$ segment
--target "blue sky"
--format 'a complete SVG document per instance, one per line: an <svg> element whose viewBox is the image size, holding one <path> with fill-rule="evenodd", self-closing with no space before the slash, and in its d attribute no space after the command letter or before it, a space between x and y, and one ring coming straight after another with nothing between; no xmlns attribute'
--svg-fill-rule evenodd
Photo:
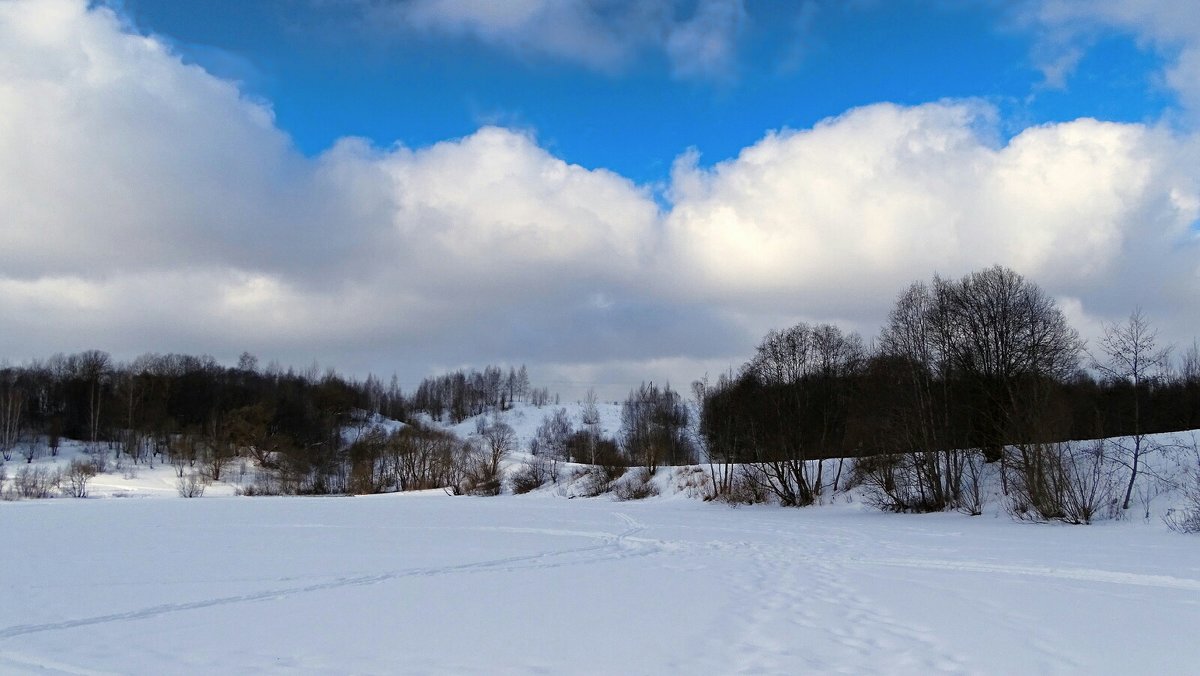
<svg viewBox="0 0 1200 676"><path fill-rule="evenodd" d="M672 0L206 0L0 0L0 318L0 359L19 361L93 348L127 360L147 351L208 354L233 363L242 351L303 368L315 361L357 375L398 373L406 387L444 368L521 363L570 398L595 385L612 398L644 379L682 384L739 366L767 330L807 320L875 336L897 293L913 281L1003 264L1043 285L1086 338L1140 306L1171 343L1190 345L1200 323L1200 16L1191 0L846 1Z"/></svg>
<svg viewBox="0 0 1200 676"><path fill-rule="evenodd" d="M665 54L650 45L635 46L626 62L604 67L531 48L505 46L474 36L410 27L364 14L357 2L262 1L215 0L199 4L164 0L125 0L119 5L139 30L163 37L187 60L242 83L244 91L271 104L279 125L304 153L315 155L343 136L364 136L383 148L398 142L414 148L469 134L484 123L529 129L560 158L589 167L606 167L640 182L665 181L673 159L688 148L699 148L706 162L729 158L771 129L804 128L849 109L882 101L913 105L948 98L980 98L995 104L1004 116L999 133L1012 136L1026 126L1090 116L1113 121L1139 122L1158 119L1175 98L1157 77L1163 59L1127 32L1113 30L1089 36L1087 53L1061 84L1048 85L1038 55L1054 52L1056 45L1023 17L1025 6L1014 2L937 2L914 0L879 2L747 2L739 26L728 33L733 54L723 68L685 76L675 75ZM685 21L698 10L695 2L673 7L674 15Z"/></svg>

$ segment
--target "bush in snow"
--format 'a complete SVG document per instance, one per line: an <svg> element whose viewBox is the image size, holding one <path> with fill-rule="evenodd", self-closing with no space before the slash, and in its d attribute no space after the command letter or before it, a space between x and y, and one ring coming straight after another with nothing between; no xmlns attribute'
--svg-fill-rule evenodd
<svg viewBox="0 0 1200 676"><path fill-rule="evenodd" d="M1113 469L1103 440L1084 446L1071 443L1040 443L1020 444L1006 451L1006 471L1011 500L1010 511L1016 518L1040 521L1055 520L1073 524L1088 524L1097 518L1114 516L1118 509Z"/></svg>
<svg viewBox="0 0 1200 676"><path fill-rule="evenodd" d="M1195 462L1191 468L1184 487L1185 501L1183 506L1168 510L1164 518L1166 525L1172 530L1179 533L1200 533L1200 447L1193 445L1193 453L1195 457Z"/></svg>
<svg viewBox="0 0 1200 676"><path fill-rule="evenodd" d="M1169 509L1164 518L1166 525L1172 530L1179 533L1200 533L1200 481L1187 491L1187 504L1181 508Z"/></svg>
<svg viewBox="0 0 1200 676"><path fill-rule="evenodd" d="M465 445L461 453L462 478L458 485L458 492L478 496L495 496L501 492L502 484L500 470L498 464L493 462L491 452L472 440Z"/></svg>
<svg viewBox="0 0 1200 676"><path fill-rule="evenodd" d="M346 452L350 467L350 473L347 491L353 494L366 494L383 492L391 481L384 460L387 442L386 434L380 429L373 429L364 433L350 445Z"/></svg>
<svg viewBox="0 0 1200 676"><path fill-rule="evenodd" d="M695 466L676 467L672 472L672 481L674 485L674 492L682 493L688 497L695 499L712 500L717 494L710 474L701 468Z"/></svg>
<svg viewBox="0 0 1200 676"><path fill-rule="evenodd" d="M764 462L746 463L741 466L741 480L752 487L753 491L769 495L782 506L806 506L814 504L819 494L822 483L816 475L811 471L811 467L821 468L822 464L795 457Z"/></svg>
<svg viewBox="0 0 1200 676"><path fill-rule="evenodd" d="M849 485L863 485L865 502L881 510L899 512L930 512L955 509L974 515L981 514L984 502L983 482L986 466L983 454L976 450L956 450L937 452L915 452L878 455L857 459Z"/></svg>
<svg viewBox="0 0 1200 676"><path fill-rule="evenodd" d="M27 464L32 463L32 461L41 455L41 446L35 441L31 441L23 446L22 449L21 454Z"/></svg>
<svg viewBox="0 0 1200 676"><path fill-rule="evenodd" d="M546 457L534 456L527 462L521 465L509 478L513 493L518 494L528 493L542 486L551 481L553 474L551 463Z"/></svg>
<svg viewBox="0 0 1200 676"><path fill-rule="evenodd" d="M931 484L931 466L937 463L939 455L932 453L897 453L860 458L856 463L851 483L864 486L864 498L867 504L884 511L903 512L920 512L939 511L945 508L940 480Z"/></svg>
<svg viewBox="0 0 1200 676"><path fill-rule="evenodd" d="M625 473L625 468L613 465L589 465L580 468L573 474L572 480L576 493L583 497L596 497L612 490L614 481Z"/></svg>
<svg viewBox="0 0 1200 676"><path fill-rule="evenodd" d="M558 463L570 460L570 442L574 434L572 423L565 409L560 408L552 414L544 417L535 434L529 442L529 451L531 455L545 459L549 466L550 478L555 481L558 476ZM585 461L581 457L578 461Z"/></svg>
<svg viewBox="0 0 1200 676"><path fill-rule="evenodd" d="M619 500L639 500L654 496L659 494L659 489L653 482L654 473L643 466L626 472L619 480L614 483L614 493Z"/></svg>
<svg viewBox="0 0 1200 676"><path fill-rule="evenodd" d="M70 497L83 498L87 497L87 486L90 481L97 473L96 467L92 462L77 458L72 460L65 473L65 490Z"/></svg>
<svg viewBox="0 0 1200 676"><path fill-rule="evenodd" d="M500 464L507 459L516 448L516 434L511 426L500 420L498 416L489 422L482 418L477 419L477 433L482 443L483 460L488 464L487 473L496 477L500 477Z"/></svg>
<svg viewBox="0 0 1200 676"><path fill-rule="evenodd" d="M188 473L184 476L178 477L176 484L177 490L180 496L186 498L195 498L202 497L205 491L206 485L202 476L199 472L193 471Z"/></svg>
<svg viewBox="0 0 1200 676"><path fill-rule="evenodd" d="M46 467L27 465L18 470L13 479L14 488L18 496L24 498L39 499L52 497L53 491L60 485L60 476L58 472Z"/></svg>
<svg viewBox="0 0 1200 676"><path fill-rule="evenodd" d="M733 507L744 504L762 504L770 501L770 495L760 483L751 480L743 468L739 468L739 471L734 472L727 486L727 490L722 491L717 495L716 499Z"/></svg>

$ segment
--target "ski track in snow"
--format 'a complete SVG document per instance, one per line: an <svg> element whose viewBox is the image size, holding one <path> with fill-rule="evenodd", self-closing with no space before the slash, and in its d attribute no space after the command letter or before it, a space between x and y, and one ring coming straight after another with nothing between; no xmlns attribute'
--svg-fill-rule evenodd
<svg viewBox="0 0 1200 676"><path fill-rule="evenodd" d="M728 665L720 673L767 674L806 672L830 673L949 674L979 673L979 664L959 653L933 630L921 624L918 613L897 617L888 607L852 584L859 576L846 575L846 567L904 568L953 572L1008 575L1190 592L1200 591L1200 579L1080 567L1001 564L967 560L892 557L864 558L860 552L874 550L884 553L896 548L898 543L873 540L851 528L811 525L798 529L758 530L748 522L743 532L757 536L755 541L714 541L697 545L718 549L743 561L731 576L713 582L737 587L725 609L730 633L691 660L671 665L682 669L706 669L715 664ZM1072 673L1087 668L1071 652L1028 631L1040 619L1023 613L1019 605L995 603L973 596L969 602L986 606L986 616L1017 634L1027 636L1025 646L1047 673ZM930 588L930 596L948 593L945 587Z"/></svg>
<svg viewBox="0 0 1200 676"><path fill-rule="evenodd" d="M741 590L732 595L736 602L726 608L733 631L725 645L716 646L698 656L693 664L679 665L702 671L714 664L729 664L716 672L750 674L813 673L884 673L897 674L968 673L961 658L940 643L936 636L910 619L900 620L848 582L838 569L847 561L846 551L862 539L848 528L822 528L817 532L773 531L772 543L748 542L715 544L746 559L739 572L730 582ZM830 617L841 617L842 621L830 622Z"/></svg>
<svg viewBox="0 0 1200 676"><path fill-rule="evenodd" d="M847 563L858 565L895 567L965 572L1027 576L1144 587L1149 587L1200 592L1200 580L1161 575L1153 575L1085 568L1061 568L1046 566L1028 566L995 564L980 562L920 559L850 559Z"/></svg>
<svg viewBox="0 0 1200 676"><path fill-rule="evenodd" d="M555 536L583 536L603 540L602 544L448 566L416 568L368 575L338 578L330 581L196 601L158 605L131 611L47 623L16 625L0 628L0 641L37 633L64 630L116 622L142 620L164 615L233 604L281 599L297 595L349 587L372 585L399 579L482 572L511 572L520 570L554 568L584 565L650 555L660 550L654 541L630 537L645 530L645 526L627 514L614 511L614 515L627 529L618 533L599 533L551 529L494 527L481 530L515 531Z"/></svg>
<svg viewBox="0 0 1200 676"><path fill-rule="evenodd" d="M388 570L387 564L354 569L334 568L340 575L209 578L206 583L246 582L252 590L245 594L217 595L185 602L149 604L137 609L57 621L0 626L0 673L107 674L63 663L71 654L46 657L10 651L25 636L148 619L206 609L426 577L547 570L615 563L615 578L630 572L645 580L665 580L676 571L713 586L714 618L694 621L694 642L672 644L679 651L649 665L657 672L743 674L830 673L945 674L996 673L996 665L1025 666L1037 673L1095 673L1106 665L1058 631L1029 631L1043 622L1038 609L989 590L983 579L1067 581L1073 594L1052 599L1108 597L1096 607L1111 608L1119 596L1174 592L1176 619L1188 625L1200 604L1200 579L1180 577L1193 567L1143 568L1129 557L1111 565L1149 572L1107 570L1105 558L1039 557L1028 543L1017 557L987 562L986 540L958 541L962 534L933 519L911 529L896 520L881 528L875 523L747 511L704 513L704 523L681 517L672 506L628 505L617 512L597 501L574 513L574 503L555 503L546 513L536 500L514 512L498 512L510 521L454 521L425 529L530 536L539 552L462 563ZM981 650L963 638L945 612L968 607L963 621L971 630L989 628L998 648ZM561 672L564 665L537 653L521 654L506 673ZM360 528L359 521L306 523L258 524L255 528ZM478 672L479 663L467 658L447 671ZM1040 547L1042 530L1015 531ZM1016 658L996 662L992 650L1013 651ZM413 662L410 672L419 673L431 662ZM670 598L685 609L696 599ZM301 659L292 667L321 671ZM696 586L697 598L711 590ZM266 671L289 668L277 662ZM388 524L389 528L412 528L404 524ZM591 663L574 665L586 672Z"/></svg>
<svg viewBox="0 0 1200 676"><path fill-rule="evenodd" d="M974 607L979 615L986 616L991 624L1004 629L1014 635L1022 636L1025 648L1035 654L1040 667L1039 671L1050 673L1086 673L1087 667L1078 661L1064 646L1052 639L1047 640L1044 635L1038 632L1030 632L1028 628L1038 626L1042 619L1024 610L1018 605L996 603L982 595L966 595L962 592L954 590L948 591L945 586L911 581L910 585L923 587L930 596L951 594L966 602L967 605Z"/></svg>

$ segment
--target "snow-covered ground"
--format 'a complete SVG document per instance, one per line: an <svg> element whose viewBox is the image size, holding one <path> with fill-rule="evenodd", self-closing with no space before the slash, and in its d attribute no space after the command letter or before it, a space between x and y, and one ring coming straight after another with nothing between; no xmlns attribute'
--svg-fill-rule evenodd
<svg viewBox="0 0 1200 676"><path fill-rule="evenodd" d="M550 497L551 493L493 498L450 497L437 492L346 498L208 498L197 500L34 500L0 504L0 672L5 673L879 673L1191 673L1200 665L1200 551L1197 540L1136 522L1111 522L1088 528L1017 523L1004 516L896 515L873 512L857 502L816 509L732 508L691 500L659 499L636 503Z"/></svg>
<svg viewBox="0 0 1200 676"><path fill-rule="evenodd" d="M87 482L87 498L180 498L178 470L167 462L156 457L140 463L133 463L126 454L116 459L103 442L99 447L105 451L101 454L106 460L105 469ZM65 472L73 459L92 461L94 456L86 452L86 443L76 440L63 440L57 456L51 456L45 448L40 448L34 461L28 466L20 452L15 452L12 460L0 464L0 470L8 477L6 487L11 489L13 480L22 469L28 467ZM254 463L248 459L240 459L225 466L224 477L229 480L204 484L203 495L210 497L233 496L236 491L236 484L249 482L252 478ZM201 473L204 468L199 464L183 468L185 475ZM0 533L3 533L3 515L0 511ZM51 493L56 496L63 495L60 489Z"/></svg>
<svg viewBox="0 0 1200 676"><path fill-rule="evenodd" d="M238 498L234 485L252 480L253 469L234 462L200 500L180 500L175 467L111 463L88 487L92 499L0 501L0 674L17 673L782 673L1193 673L1200 664L1200 647L1191 637L1200 622L1200 540L1168 532L1160 517L1181 498L1175 489L1154 494L1147 523L1136 505L1126 519L1085 527L1013 522L995 495L982 516L883 514L864 506L861 489L837 495L816 508L737 507L702 502L678 486L686 472L664 467L654 480L662 495L642 502L574 498L565 482L525 496L450 497L442 491L349 498ZM1197 470L1194 434L1156 437L1158 444L1194 450L1147 456L1151 473L1179 478ZM515 429L522 452L551 407L520 406L501 415ZM39 457L32 465L60 469L83 454L83 443L67 441L57 458ZM603 433L616 434L621 407L601 405ZM466 437L476 429L471 419L451 429ZM578 428L579 404L563 404ZM11 482L23 460L5 464Z"/></svg>

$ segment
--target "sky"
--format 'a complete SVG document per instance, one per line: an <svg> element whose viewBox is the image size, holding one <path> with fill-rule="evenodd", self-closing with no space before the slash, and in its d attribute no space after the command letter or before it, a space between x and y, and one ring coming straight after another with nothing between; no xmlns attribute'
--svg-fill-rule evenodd
<svg viewBox="0 0 1200 676"><path fill-rule="evenodd" d="M314 362L354 376L397 374L403 387L450 368L527 364L533 380L575 399L590 386L614 399L644 379L676 385L738 368L767 330L802 322L832 322L872 339L899 292L911 282L1003 264L1043 286L1092 345L1104 326L1141 307L1166 341L1189 346L1200 329L1200 15L1187 0L870 0L775 2L749 0L277 0L182 3L171 0L0 0L0 358L15 363L94 347L126 360L146 352L208 354L232 364L243 351L302 370Z"/></svg>

